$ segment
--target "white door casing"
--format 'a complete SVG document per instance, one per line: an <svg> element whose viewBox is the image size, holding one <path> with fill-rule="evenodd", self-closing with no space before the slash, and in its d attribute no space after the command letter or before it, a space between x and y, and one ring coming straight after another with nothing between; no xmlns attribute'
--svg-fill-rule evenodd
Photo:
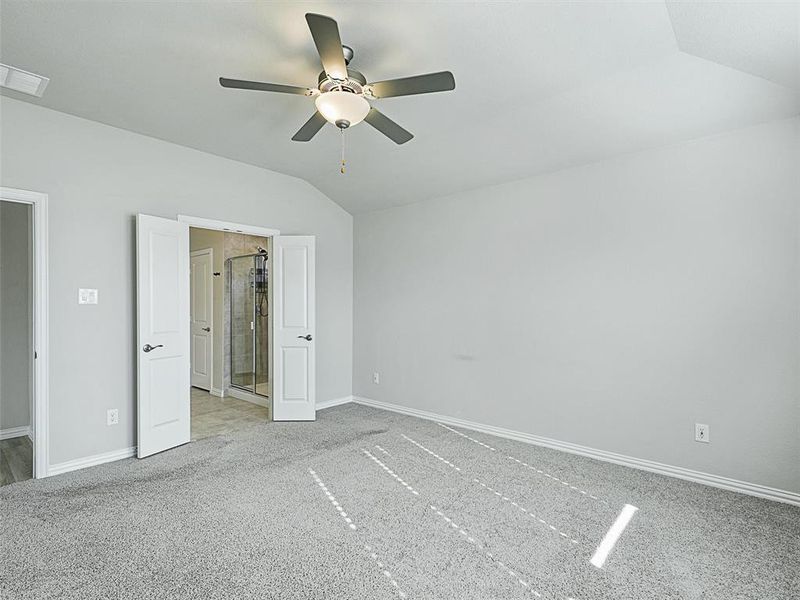
<svg viewBox="0 0 800 600"><path fill-rule="evenodd" d="M315 420L315 293L315 236L274 236L272 240L271 271L273 323L273 369L272 373L273 411L273 421L302 421Z"/></svg>
<svg viewBox="0 0 800 600"><path fill-rule="evenodd" d="M209 391L213 386L212 376L213 368L213 335L217 334L212 330L213 324L213 249L209 248L192 252L190 263L190 307L191 363L191 385Z"/></svg>
<svg viewBox="0 0 800 600"><path fill-rule="evenodd" d="M137 218L137 344L138 388L137 455L142 458L190 441L190 350L189 317L190 309L189 228L186 223L140 214Z"/></svg>

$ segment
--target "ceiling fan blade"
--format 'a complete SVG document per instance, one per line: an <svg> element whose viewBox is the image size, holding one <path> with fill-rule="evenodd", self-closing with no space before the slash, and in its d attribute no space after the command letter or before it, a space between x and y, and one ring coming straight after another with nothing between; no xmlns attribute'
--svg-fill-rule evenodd
<svg viewBox="0 0 800 600"><path fill-rule="evenodd" d="M310 89L302 87L278 84L231 79L220 77L219 80L221 86L228 88L244 89L251 90L275 92L302 95L309 95Z"/></svg>
<svg viewBox="0 0 800 600"><path fill-rule="evenodd" d="M398 144L403 144L411 140L414 136L375 108L371 108L364 120L372 126Z"/></svg>
<svg viewBox="0 0 800 600"><path fill-rule="evenodd" d="M368 84L373 96L377 98L384 98L453 90L455 86L455 80L453 74L448 71L439 72L384 81Z"/></svg>
<svg viewBox="0 0 800 600"><path fill-rule="evenodd" d="M328 121L317 111L312 116L297 132L291 139L294 141L306 142L311 140L316 134L325 124Z"/></svg>
<svg viewBox="0 0 800 600"><path fill-rule="evenodd" d="M306 19L320 57L325 73L334 79L343 80L347 78L347 68L337 23L333 18L313 13L306 13Z"/></svg>

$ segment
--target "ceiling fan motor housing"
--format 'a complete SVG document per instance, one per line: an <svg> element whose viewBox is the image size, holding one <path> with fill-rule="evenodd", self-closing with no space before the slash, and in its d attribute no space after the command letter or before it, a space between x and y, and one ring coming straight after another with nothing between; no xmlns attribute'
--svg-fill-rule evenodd
<svg viewBox="0 0 800 600"><path fill-rule="evenodd" d="M324 71L319 74L318 81L318 87L321 93L332 91L343 91L358 94L363 94L367 81L365 76L361 73L348 67L347 72L348 76L346 80L340 81L330 78Z"/></svg>

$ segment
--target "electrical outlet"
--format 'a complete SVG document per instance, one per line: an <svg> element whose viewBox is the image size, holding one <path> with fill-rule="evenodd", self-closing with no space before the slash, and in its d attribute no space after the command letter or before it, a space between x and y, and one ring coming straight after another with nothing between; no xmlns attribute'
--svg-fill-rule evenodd
<svg viewBox="0 0 800 600"><path fill-rule="evenodd" d="M695 441L705 443L710 443L709 434L710 436L709 426L705 424L695 423Z"/></svg>
<svg viewBox="0 0 800 600"><path fill-rule="evenodd" d="M107 426L117 425L119 422L119 416L118 409L108 409L107 412Z"/></svg>
<svg viewBox="0 0 800 600"><path fill-rule="evenodd" d="M373 383L376 384L380 384L380 376L379 372L374 372L373 375Z"/></svg>

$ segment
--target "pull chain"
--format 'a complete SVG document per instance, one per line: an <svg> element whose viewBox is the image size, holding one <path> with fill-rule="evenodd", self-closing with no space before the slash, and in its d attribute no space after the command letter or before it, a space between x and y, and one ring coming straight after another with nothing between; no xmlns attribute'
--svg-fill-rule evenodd
<svg viewBox="0 0 800 600"><path fill-rule="evenodd" d="M340 173L343 174L345 173L345 145L344 128L340 129L341 133L341 162Z"/></svg>

